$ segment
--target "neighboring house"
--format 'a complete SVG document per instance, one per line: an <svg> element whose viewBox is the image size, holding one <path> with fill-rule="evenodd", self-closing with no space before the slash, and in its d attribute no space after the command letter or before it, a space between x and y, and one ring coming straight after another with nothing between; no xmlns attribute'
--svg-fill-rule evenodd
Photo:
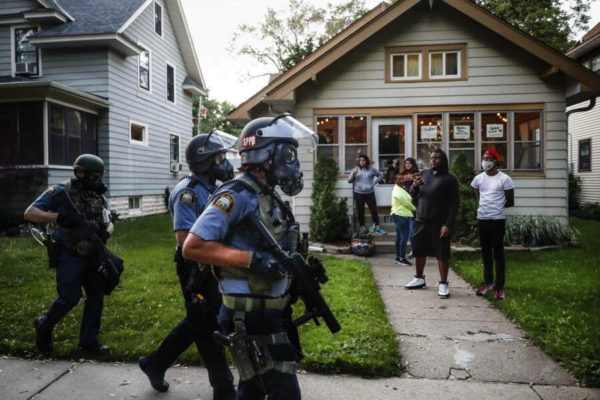
<svg viewBox="0 0 600 400"><path fill-rule="evenodd" d="M567 144L565 107L600 93L600 77L572 60L513 27L468 0L404 0L391 5L382 3L269 84L230 113L228 119L240 125L253 118L288 110L299 120L316 131L321 138L317 153L331 155L339 164L338 195L351 198L351 186L345 181L359 154L367 153L382 172L390 172L408 156L416 157L421 167L428 167L430 150L439 147L448 152L451 160L462 152L478 171L483 149L494 148L502 155L501 166L515 181L516 206L510 213L567 217ZM305 175L305 189L292 201L300 223L309 223L314 157L301 153ZM392 182L376 186L377 205L389 207Z"/></svg>
<svg viewBox="0 0 600 400"><path fill-rule="evenodd" d="M180 1L175 0L1 0L0 5L0 177L16 185L2 183L1 209L22 215L23 210L45 187L72 178L72 163L80 153L94 153L103 158L108 169L105 176L111 208L125 217L163 212L165 187L176 184L182 165L185 147L192 135L192 95L206 96L205 85Z"/></svg>
<svg viewBox="0 0 600 400"><path fill-rule="evenodd" d="M580 201L586 203L600 203L600 98L595 98L594 100L581 103L569 108L568 130L569 138L568 156L570 169L574 175L580 178L581 192L579 196ZM567 51L566 55L576 60L592 71L600 75L600 23L583 36L581 41Z"/></svg>

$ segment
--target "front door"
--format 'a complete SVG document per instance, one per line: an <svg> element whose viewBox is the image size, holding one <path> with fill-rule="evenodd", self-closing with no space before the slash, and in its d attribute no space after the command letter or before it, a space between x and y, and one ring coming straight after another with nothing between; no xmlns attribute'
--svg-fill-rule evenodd
<svg viewBox="0 0 600 400"><path fill-rule="evenodd" d="M411 118L375 118L373 121L373 165L381 171L384 175L384 181L375 187L375 193L378 206L391 206L391 193L394 183L394 175L402 171L405 158L411 156Z"/></svg>

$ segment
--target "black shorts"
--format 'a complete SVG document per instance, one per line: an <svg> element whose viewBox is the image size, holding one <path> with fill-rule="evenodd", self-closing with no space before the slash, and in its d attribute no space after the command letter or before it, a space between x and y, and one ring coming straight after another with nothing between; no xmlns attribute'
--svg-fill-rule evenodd
<svg viewBox="0 0 600 400"><path fill-rule="evenodd" d="M426 223L418 221L415 221L414 232L412 237L413 255L415 257L435 257L442 261L448 261L450 258L450 240L449 235L440 239L440 230L442 226L441 224L433 223Z"/></svg>

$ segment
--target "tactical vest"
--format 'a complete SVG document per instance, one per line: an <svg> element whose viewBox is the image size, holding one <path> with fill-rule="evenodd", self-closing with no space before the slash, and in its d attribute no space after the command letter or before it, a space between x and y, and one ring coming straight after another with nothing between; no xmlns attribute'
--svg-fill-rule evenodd
<svg viewBox="0 0 600 400"><path fill-rule="evenodd" d="M259 203L259 215L261 220L277 241L280 242L286 229L287 222L283 217L281 210L277 211L279 207L276 201L270 193L264 193L256 182L255 182L245 174L235 179L227 182L223 187L229 187L233 184L240 183L257 195ZM263 277L251 274L247 268L231 267L218 267L220 278L235 279L247 281L252 295L263 296L267 295L270 289L276 280ZM219 190L214 194L219 194Z"/></svg>

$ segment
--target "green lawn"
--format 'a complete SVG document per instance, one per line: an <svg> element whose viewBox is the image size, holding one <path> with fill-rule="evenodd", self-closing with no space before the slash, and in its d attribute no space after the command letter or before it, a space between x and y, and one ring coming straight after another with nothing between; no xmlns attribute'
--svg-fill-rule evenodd
<svg viewBox="0 0 600 400"><path fill-rule="evenodd" d="M600 222L595 221L572 219L571 224L581 232L578 247L536 252L506 252L506 301L492 301L524 329L529 337L539 344L550 355L561 362L568 368L586 385L600 387ZM482 268L479 254L456 254L452 264L455 271L476 287L482 282Z"/></svg>
<svg viewBox="0 0 600 400"><path fill-rule="evenodd" d="M126 261L120 287L106 298L100 339L111 346L111 352L105 360L136 360L140 356L154 350L184 315L183 304L173 261L174 240L168 215L162 215L117 223L115 236L111 239L109 247ZM323 293L342 326L340 333L332 335L324 325L316 327L311 322L301 326L301 336L306 357L302 367L310 371L349 373L371 376L389 376L398 374L400 362L393 330L388 321L369 266L361 261L323 257L331 281L324 286ZM2 294L0 312L0 353L32 358L38 354L34 345L33 319L44 312L56 296L53 271L48 269L45 250L30 238L0 238L0 288ZM81 302L54 330L54 355L59 358L77 359L84 356L77 347L82 306ZM185 363L196 364L200 362L196 349L190 348L179 360Z"/></svg>

